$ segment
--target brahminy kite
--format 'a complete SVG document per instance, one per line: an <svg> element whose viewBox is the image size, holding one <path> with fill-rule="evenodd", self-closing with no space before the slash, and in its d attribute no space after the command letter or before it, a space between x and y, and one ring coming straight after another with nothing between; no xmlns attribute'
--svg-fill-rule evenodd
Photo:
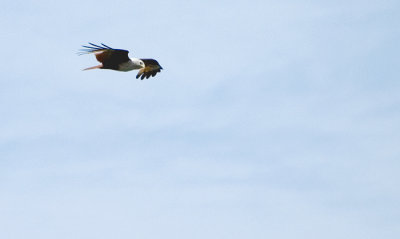
<svg viewBox="0 0 400 239"><path fill-rule="evenodd" d="M157 61L153 59L149 59L129 58L128 55L129 51L121 49L115 49L108 46L102 43L101 46L90 43L89 42L90 46L83 45L84 49L82 49L78 54L87 54L94 53L97 59L101 64L96 66L90 67L83 70L98 69L109 69L119 71L123 71L140 70L136 76L137 80L140 77L142 81L145 77L147 80L150 76L154 76L163 69Z"/></svg>

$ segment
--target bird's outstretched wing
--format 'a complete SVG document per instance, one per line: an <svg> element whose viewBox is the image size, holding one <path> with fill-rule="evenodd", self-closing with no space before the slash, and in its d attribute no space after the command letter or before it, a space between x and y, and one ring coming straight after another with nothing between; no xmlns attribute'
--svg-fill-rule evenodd
<svg viewBox="0 0 400 239"><path fill-rule="evenodd" d="M145 77L147 79L151 76L155 77L154 76L163 69L159 63L156 60L152 59L139 59L142 60L144 62L145 66L144 68L141 68L136 76L136 79L140 78L142 81Z"/></svg>
<svg viewBox="0 0 400 239"><path fill-rule="evenodd" d="M88 44L90 45L83 45L84 49L80 49L82 50L77 54L83 55L81 54L87 54L94 53L96 57L97 60L102 63L104 68L113 69L118 69L119 64L126 62L130 60L128 56L129 51L121 49L115 49L108 46L102 43L101 42L101 46L91 43Z"/></svg>

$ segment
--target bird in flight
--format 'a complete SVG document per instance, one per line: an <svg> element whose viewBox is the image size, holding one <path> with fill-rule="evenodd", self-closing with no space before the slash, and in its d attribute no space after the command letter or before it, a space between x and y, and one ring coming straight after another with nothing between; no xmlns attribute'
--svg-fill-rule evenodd
<svg viewBox="0 0 400 239"><path fill-rule="evenodd" d="M129 58L128 55L129 51L121 49L115 49L108 46L102 43L101 42L101 46L90 43L87 45L83 45L84 49L81 49L79 53L80 55L94 53L97 59L101 64L96 66L90 67L83 70L98 69L109 69L119 71L124 71L139 70L138 74L136 75L136 79L140 78L142 81L145 77L147 80L150 76L154 76L163 69L157 61L153 59L149 59Z"/></svg>

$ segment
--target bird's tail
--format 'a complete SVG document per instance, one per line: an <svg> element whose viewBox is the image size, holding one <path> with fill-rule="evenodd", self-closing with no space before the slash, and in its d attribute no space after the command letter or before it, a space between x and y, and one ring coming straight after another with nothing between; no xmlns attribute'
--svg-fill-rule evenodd
<svg viewBox="0 0 400 239"><path fill-rule="evenodd" d="M84 70L98 69L100 69L104 66L101 64L96 66L95 66L83 69Z"/></svg>

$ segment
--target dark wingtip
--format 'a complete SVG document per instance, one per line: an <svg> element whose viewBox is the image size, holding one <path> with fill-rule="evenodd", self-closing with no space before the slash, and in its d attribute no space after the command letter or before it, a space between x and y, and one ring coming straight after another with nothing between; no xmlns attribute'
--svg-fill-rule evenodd
<svg viewBox="0 0 400 239"><path fill-rule="evenodd" d="M109 49L113 49L112 48L102 43L101 44L101 45Z"/></svg>
<svg viewBox="0 0 400 239"><path fill-rule="evenodd" d="M101 48L102 47L95 44L89 42L89 44L95 47L97 47Z"/></svg>

